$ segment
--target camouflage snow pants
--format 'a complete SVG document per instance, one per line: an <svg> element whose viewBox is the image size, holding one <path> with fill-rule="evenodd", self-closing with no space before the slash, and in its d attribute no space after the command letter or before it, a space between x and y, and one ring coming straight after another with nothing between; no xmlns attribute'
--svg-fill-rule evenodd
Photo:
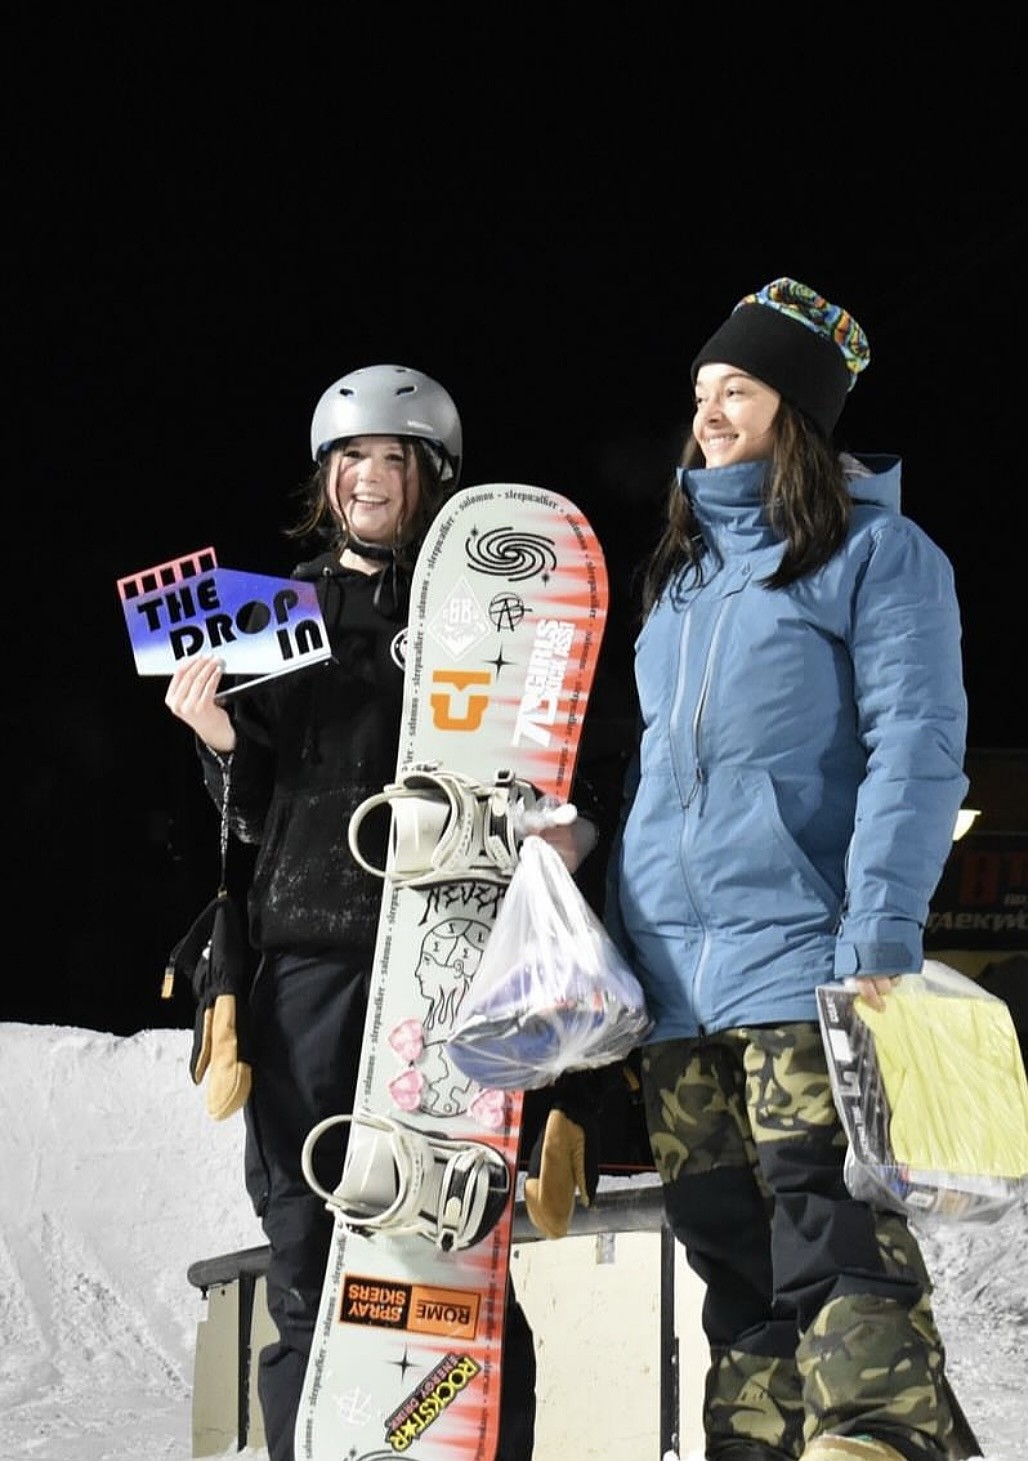
<svg viewBox="0 0 1028 1461"><path fill-rule="evenodd" d="M930 1282L919 1248L904 1219L853 1199L842 1178L846 1139L835 1112L819 1028L814 1022L777 1027L748 1027L703 1038L659 1042L643 1048L642 1081L652 1153L662 1181L667 1219L692 1268L707 1285L701 1318L711 1355L703 1408L707 1455L715 1460L732 1440L759 1442L768 1457L791 1461L815 1435L870 1432L915 1460L947 1456L954 1423L944 1376L944 1353L930 1307Z"/></svg>

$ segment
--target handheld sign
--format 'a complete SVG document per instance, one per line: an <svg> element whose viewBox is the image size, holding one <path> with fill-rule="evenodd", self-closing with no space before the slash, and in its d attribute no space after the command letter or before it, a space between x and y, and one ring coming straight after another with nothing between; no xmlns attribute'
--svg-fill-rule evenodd
<svg viewBox="0 0 1028 1461"><path fill-rule="evenodd" d="M117 585L139 675L170 675L183 661L201 654L214 654L224 662L226 674L266 677L287 673L332 657L314 583L242 572L219 567L213 547L208 547L118 580Z"/></svg>

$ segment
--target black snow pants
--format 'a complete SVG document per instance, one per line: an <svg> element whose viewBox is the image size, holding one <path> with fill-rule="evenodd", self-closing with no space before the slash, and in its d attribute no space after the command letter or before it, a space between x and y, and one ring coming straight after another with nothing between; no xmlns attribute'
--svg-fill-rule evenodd
<svg viewBox="0 0 1028 1461"><path fill-rule="evenodd" d="M254 1074L251 1094L246 1107L246 1185L270 1247L266 1301L279 1338L260 1353L258 1388L270 1461L294 1461L294 1430L331 1241L333 1221L322 1199L309 1188L300 1166L300 1152L309 1130L323 1118L352 1111L363 1036L369 981L368 960L337 948L309 952L265 954L255 980L250 1003ZM508 1294L499 1442L496 1461L530 1461L534 1444L536 1362L533 1335L512 1289ZM337 1185L349 1127L343 1124L326 1132L316 1148L317 1175L328 1191Z"/></svg>

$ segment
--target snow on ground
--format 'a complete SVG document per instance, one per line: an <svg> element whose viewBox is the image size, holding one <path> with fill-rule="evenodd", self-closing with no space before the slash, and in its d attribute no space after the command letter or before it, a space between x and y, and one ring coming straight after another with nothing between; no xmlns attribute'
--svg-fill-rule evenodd
<svg viewBox="0 0 1028 1461"><path fill-rule="evenodd" d="M185 1277L189 1263L264 1240L242 1189L242 1117L214 1123L187 1073L191 1031L146 1031L128 1038L66 1027L0 1024L0 1455L4 1461L185 1461L191 1454L190 1403L194 1342L204 1302ZM979 1434L987 1461L1028 1461L1028 1203L991 1226L952 1225L923 1233L925 1254L936 1282L936 1311L948 1347L953 1385ZM235 1455L260 1461L267 1453L251 1449Z"/></svg>

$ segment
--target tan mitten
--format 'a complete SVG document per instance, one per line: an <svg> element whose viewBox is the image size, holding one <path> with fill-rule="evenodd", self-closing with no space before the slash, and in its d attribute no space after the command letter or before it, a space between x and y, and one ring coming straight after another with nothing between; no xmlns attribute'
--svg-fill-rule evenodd
<svg viewBox="0 0 1028 1461"><path fill-rule="evenodd" d="M250 1092L252 1073L250 1065L240 1058L237 1024L237 1002L235 994L220 994L206 1013L207 1040L206 1045L209 1055L204 1067L207 1074L206 1109L215 1120L222 1120L232 1115L244 1105ZM194 1082L202 1078L202 1070L200 1076L194 1075Z"/></svg>
<svg viewBox="0 0 1028 1461"><path fill-rule="evenodd" d="M547 1238L558 1238L567 1235L577 1194L585 1208L589 1206L595 1183L587 1183L586 1131L559 1109L552 1109L549 1114L543 1131L532 1152L525 1184L525 1203L529 1218L535 1228Z"/></svg>

